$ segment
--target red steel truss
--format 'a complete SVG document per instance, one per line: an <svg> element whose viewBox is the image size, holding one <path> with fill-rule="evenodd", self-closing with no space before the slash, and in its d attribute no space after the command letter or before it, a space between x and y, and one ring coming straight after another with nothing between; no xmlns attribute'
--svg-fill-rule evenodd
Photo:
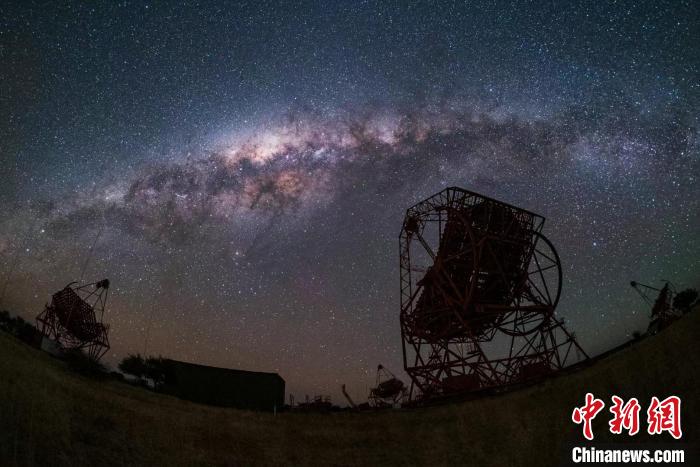
<svg viewBox="0 0 700 467"><path fill-rule="evenodd" d="M36 318L37 328L45 337L55 340L64 349L80 349L85 351L90 358L97 361L107 352L110 347L108 337L108 325L103 324L103 320L109 285L109 281L105 279L101 281L80 286L75 282L71 283L53 295L51 301Z"/></svg>
<svg viewBox="0 0 700 467"><path fill-rule="evenodd" d="M504 386L538 378L588 357L554 312L561 293L562 273L559 257L552 243L541 233L544 221L542 216L460 188L450 187L408 209L400 235L401 324L404 366L412 381L410 395L412 400L427 399L486 388Z"/></svg>

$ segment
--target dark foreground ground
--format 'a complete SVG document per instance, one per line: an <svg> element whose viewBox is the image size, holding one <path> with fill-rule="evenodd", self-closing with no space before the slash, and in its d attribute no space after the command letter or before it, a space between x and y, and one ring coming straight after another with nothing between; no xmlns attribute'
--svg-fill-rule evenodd
<svg viewBox="0 0 700 467"><path fill-rule="evenodd" d="M652 395L662 398L672 394L682 397L683 440L675 443L668 434L650 438L645 432L631 439L639 447L648 447L660 442L678 448L700 441L698 422L700 385L700 313L697 309L658 335L649 337L574 374L565 375L519 391L456 404L420 409L367 413L303 414L296 413L270 414L201 406L113 381L95 381L70 372L62 363L0 332L0 465L291 465L557 465L567 461L571 447L584 444L580 427L569 421L573 407L582 404L586 392L591 392L608 403L613 393L624 398L638 397L644 412ZM630 437L607 434L608 407L595 420L596 447L606 442L630 443ZM640 418L642 429L646 428L645 413Z"/></svg>

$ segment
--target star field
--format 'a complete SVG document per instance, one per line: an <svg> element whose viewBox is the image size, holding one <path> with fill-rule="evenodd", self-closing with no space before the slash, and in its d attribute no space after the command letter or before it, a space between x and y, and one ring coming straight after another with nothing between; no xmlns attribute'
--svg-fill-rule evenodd
<svg viewBox="0 0 700 467"><path fill-rule="evenodd" d="M648 309L628 285L631 280L652 284L667 278L680 288L699 287L700 127L700 10L693 2L442 3L368 2L304 2L297 5L258 1L246 3L174 2L47 5L24 1L0 6L0 285L7 284L0 306L32 320L53 292L73 280L111 279L108 315L112 348L106 358L112 365L129 352L144 352L216 366L280 372L294 395L331 394L339 403L342 382L358 400L365 396L379 362L403 378L399 324L398 235L406 208L452 184L529 209L546 217L544 232L559 250L565 272L559 312L584 348L595 355L647 327Z"/></svg>

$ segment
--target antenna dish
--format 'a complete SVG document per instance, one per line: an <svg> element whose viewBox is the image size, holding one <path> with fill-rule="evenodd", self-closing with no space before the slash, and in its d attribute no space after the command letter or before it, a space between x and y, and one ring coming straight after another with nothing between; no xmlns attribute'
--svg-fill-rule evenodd
<svg viewBox="0 0 700 467"><path fill-rule="evenodd" d="M588 358L574 337L554 314L561 294L562 268L556 249L542 232L544 217L526 210L461 188L450 187L408 209L400 236L400 285L401 304L400 317L404 352L404 366L412 380L411 397L416 391L421 400L490 387L504 386L538 378L563 368L572 362L572 347ZM502 348L502 353L492 352L493 347Z"/></svg>
<svg viewBox="0 0 700 467"><path fill-rule="evenodd" d="M106 305L109 281L105 279L100 281L79 286L74 281L52 295L52 300L36 318L36 327L44 337L56 341L64 350L77 349L84 350L92 360L97 361L110 349L108 337L109 326L102 322Z"/></svg>

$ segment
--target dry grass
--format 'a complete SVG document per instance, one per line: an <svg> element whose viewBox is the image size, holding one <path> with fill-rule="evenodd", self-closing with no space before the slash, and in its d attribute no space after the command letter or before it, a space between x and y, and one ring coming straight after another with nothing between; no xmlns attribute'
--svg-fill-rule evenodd
<svg viewBox="0 0 700 467"><path fill-rule="evenodd" d="M0 465L388 465L556 465L566 460L569 447L582 443L580 428L570 422L571 409L580 403L588 390L608 401L611 394L639 398L645 408L651 395L665 396L673 393L683 398L684 440L698 440L698 391L700 371L696 339L700 334L700 312L695 311L659 335L644 340L580 372L550 380L538 386L508 394L441 407L377 413L296 414L271 414L207 407L156 394L115 381L96 381L71 373L60 362L0 332ZM607 412L596 419L596 433L602 441L629 442L629 437L612 438L606 431ZM644 433L631 441L650 442ZM670 437L666 435L651 440L669 443Z"/></svg>

